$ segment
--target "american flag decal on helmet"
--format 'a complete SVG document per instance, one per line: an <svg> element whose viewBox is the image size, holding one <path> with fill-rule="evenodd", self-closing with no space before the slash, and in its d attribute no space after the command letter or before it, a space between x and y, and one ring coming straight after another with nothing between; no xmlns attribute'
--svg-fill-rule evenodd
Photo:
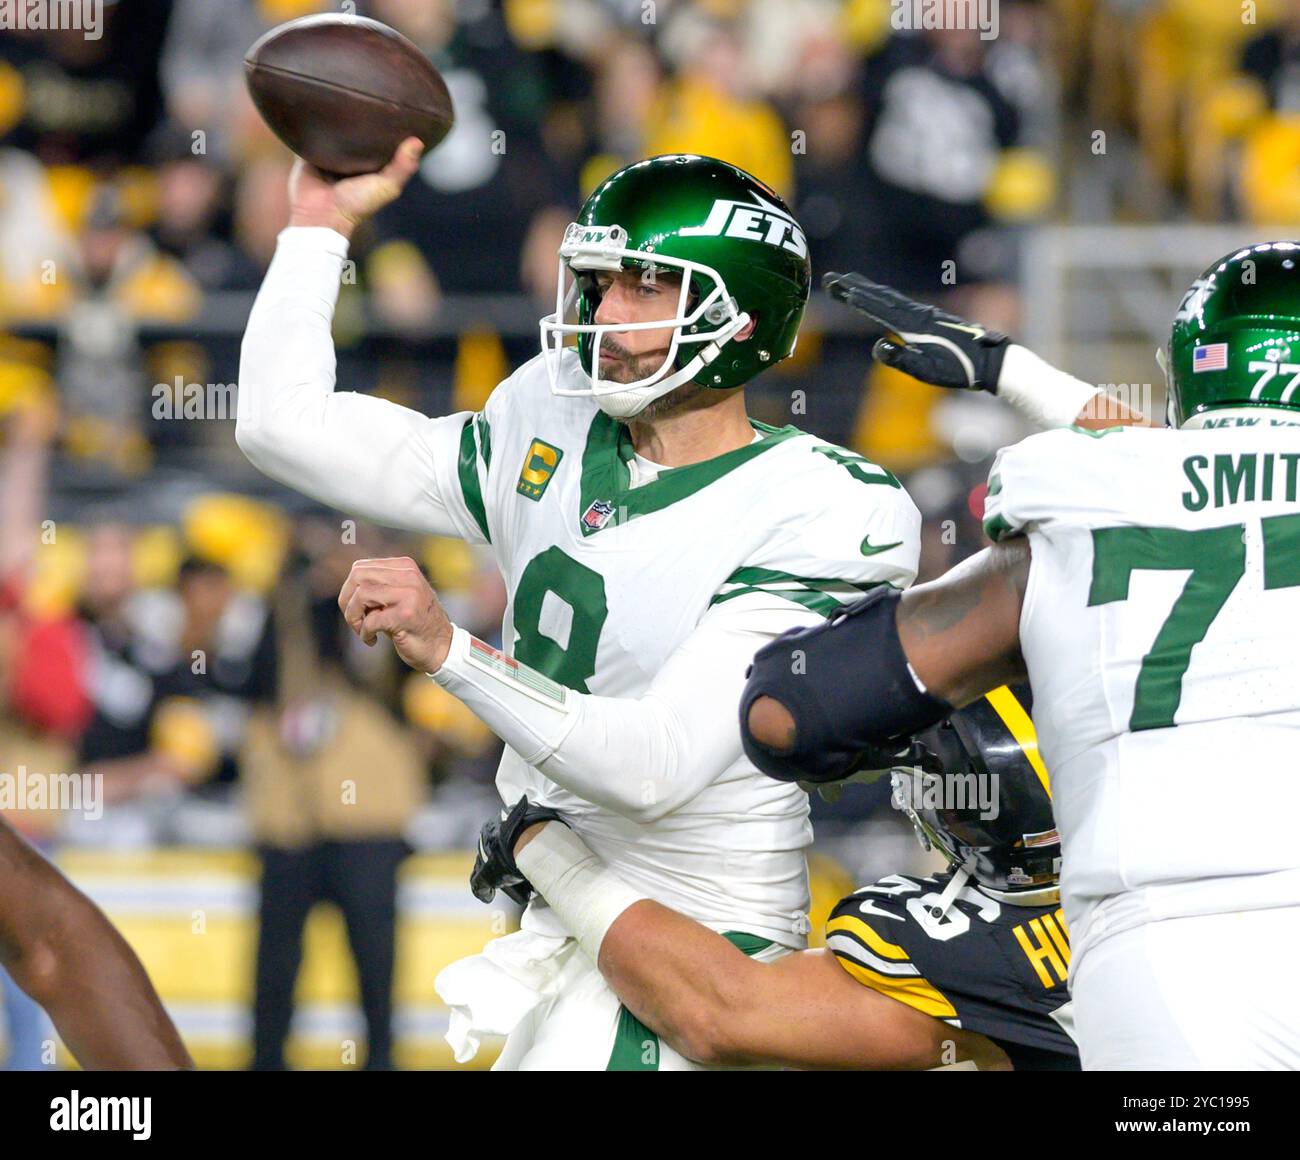
<svg viewBox="0 0 1300 1160"><path fill-rule="evenodd" d="M1194 373L1227 369L1228 359L1228 343L1215 343L1196 347L1193 352L1192 367Z"/></svg>

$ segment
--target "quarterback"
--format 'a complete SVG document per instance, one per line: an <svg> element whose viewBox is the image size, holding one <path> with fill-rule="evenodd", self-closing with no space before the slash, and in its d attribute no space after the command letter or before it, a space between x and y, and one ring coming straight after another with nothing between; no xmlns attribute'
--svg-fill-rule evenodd
<svg viewBox="0 0 1300 1160"><path fill-rule="evenodd" d="M350 235L357 221L397 195L418 164L418 142L406 142L383 172L331 183L299 161L291 180L292 215L250 316L243 345L237 435L240 448L265 473L338 509L384 524L490 545L509 591L500 652L451 624L411 560L358 561L339 599L348 623L369 643L386 633L403 659L457 696L507 743L496 783L507 804L526 797L561 816L637 895L650 897L725 935L757 957L772 958L804 945L808 888L803 850L811 838L805 792L762 776L743 754L734 711L753 652L788 628L814 624L874 588L904 589L915 578L920 516L897 479L876 465L798 430L752 423L745 410L743 385L793 352L811 281L805 237L787 208L769 188L723 161L685 154L651 158L613 174L588 199L560 246L555 312L540 321L542 352L497 387L481 411L432 418L373 397L335 391L330 322ZM461 1060L471 1057L483 1033L508 1034L499 1068L618 1068L630 1066L629 1016L567 927L538 898L523 916L522 929L443 971L437 989L453 1011L451 1038ZM695 1066L665 1047L659 1068Z"/></svg>
<svg viewBox="0 0 1300 1160"><path fill-rule="evenodd" d="M900 594L869 596L830 630L802 630L759 652L741 707L747 753L775 777L796 778L827 764L824 756L912 733L1005 680L1027 673L1035 693L1034 719L1055 787L1054 803L1063 846L1062 900L1074 943L1071 983L1082 1062L1089 1069L1300 1069L1300 1015L1283 977L1247 987L1226 982L1212 949L1226 948L1237 962L1284 964L1300 955L1300 847L1262 822L1300 814L1300 782L1291 763L1300 731L1300 397L1300 243L1285 241L1247 247L1213 264L1184 294L1162 359L1168 374L1168 429L1049 430L999 452L990 476L984 529L996 544L934 582ZM809 676L791 680L787 666L796 649Z"/></svg>

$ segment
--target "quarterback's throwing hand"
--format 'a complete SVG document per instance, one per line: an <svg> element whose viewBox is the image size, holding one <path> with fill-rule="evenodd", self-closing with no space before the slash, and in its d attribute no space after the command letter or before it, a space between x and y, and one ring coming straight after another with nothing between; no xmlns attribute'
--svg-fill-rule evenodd
<svg viewBox="0 0 1300 1160"><path fill-rule="evenodd" d="M348 178L334 178L316 169L300 158L296 160L289 179L290 226L321 226L332 228L349 239L358 224L397 198L406 184L419 168L423 147L418 138L410 137L402 142L387 165L380 171Z"/></svg>
<svg viewBox="0 0 1300 1160"><path fill-rule="evenodd" d="M884 336L875 343L872 353L875 360L932 385L953 389L982 390L996 394L1005 354L1011 342L1007 336L909 298L895 290L854 273L826 273L822 286L831 296L866 315L900 341Z"/></svg>
<svg viewBox="0 0 1300 1160"><path fill-rule="evenodd" d="M357 560L354 564L337 600L348 624L367 645L373 645L381 632L390 637L399 656L413 668L426 673L436 672L445 661L452 639L452 625L431 587L416 563L408 557Z"/></svg>

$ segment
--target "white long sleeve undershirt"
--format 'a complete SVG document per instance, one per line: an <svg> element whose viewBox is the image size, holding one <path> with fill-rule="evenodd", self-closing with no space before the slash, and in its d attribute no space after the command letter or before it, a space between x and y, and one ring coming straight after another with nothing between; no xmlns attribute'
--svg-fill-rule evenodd
<svg viewBox="0 0 1300 1160"><path fill-rule="evenodd" d="M1103 389L1093 384L1086 383L1051 365L1028 349L1017 344L1011 344L1006 353L996 392L997 397L1010 404L1036 426L1044 430L1073 425L1080 413Z"/></svg>
<svg viewBox="0 0 1300 1160"><path fill-rule="evenodd" d="M618 698L565 691L562 704L528 690L528 682L510 675L500 667L476 662L470 651L470 635L457 627L448 660L431 677L461 700L528 763L569 792L639 823L655 822L693 799L742 757L738 708L752 654L783 630L819 621L818 615L791 605L780 609L737 601L714 609L668 659L642 697Z"/></svg>
<svg viewBox="0 0 1300 1160"><path fill-rule="evenodd" d="M268 476L331 507L388 526L441 535L463 535L442 497L439 475L453 465L439 464L433 447L446 445L444 426L462 427L467 413L434 419L380 398L335 389L335 353L330 329L349 241L329 228L295 227L281 232L275 255L250 314L241 350L236 439L247 458Z"/></svg>

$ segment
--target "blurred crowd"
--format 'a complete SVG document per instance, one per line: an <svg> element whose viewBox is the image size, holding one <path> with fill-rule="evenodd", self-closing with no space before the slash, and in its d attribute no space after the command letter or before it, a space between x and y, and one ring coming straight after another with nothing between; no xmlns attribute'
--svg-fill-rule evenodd
<svg viewBox="0 0 1300 1160"><path fill-rule="evenodd" d="M382 796L418 804L431 780L489 782L495 743L428 682L406 680L389 649L367 650L344 637L333 601L352 558L405 551L424 561L464 624L491 638L505 597L487 562L460 544L411 541L326 514L260 478L242 462L231 433L242 322L286 217L285 181L292 158L261 123L244 90L241 57L263 30L326 6L304 0L124 0L108 5L98 40L75 31L7 32L0 41L0 383L5 450L3 729L22 735L31 766L103 773L119 823L93 831L171 841L204 834L200 804L240 794L258 838L305 817L265 769L337 750L338 704L374 706L373 724L409 750L419 784ZM1049 209L1056 100L1051 95L1049 11L1032 3L1003 3L998 38L984 41L977 30L897 33L888 2L672 2L375 0L360 10L402 30L440 67L453 95L457 125L402 196L356 242L337 322L341 383L439 413L479 406L497 381L536 350L536 318L554 295L557 237L595 183L628 160L672 150L716 154L753 172L788 198L807 231L817 270L856 267L929 298L983 296L980 317L1015 315L1014 226ZM759 417L796 422L909 469L941 457L943 440L911 414L922 394L891 405L888 378L868 385L867 338L811 320L795 362L754 392ZM935 524L931 569L978 541L970 492L980 474L933 469L919 480Z"/></svg>
<svg viewBox="0 0 1300 1160"><path fill-rule="evenodd" d="M895 32L890 0L375 0L355 7L405 32L441 69L453 97L457 124L402 197L358 239L339 326L343 381L433 410L475 406L506 369L534 353L537 315L554 297L557 240L585 196L616 167L644 156L681 150L721 156L756 174L789 200L808 235L816 271L853 267L916 293L961 298L993 322L1011 325L1015 312L1015 225L1042 215L1052 204L1056 101L1050 67L1051 13L1038 3L1003 0L996 40L972 31ZM241 58L254 39L281 20L332 7L315 0L121 0L106 7L103 34L93 41L75 31L6 33L0 39L0 314L9 336L0 354L0 396L51 379L67 406L60 446L83 465L138 478L175 452L229 453L228 432L214 423L176 422L184 388L234 383L240 326L287 214L283 188L291 159L262 123L245 91ZM843 351L832 330L828 350L810 333L805 357L772 389L788 397L794 380L817 387L805 422L845 441L852 438L862 392L861 346Z"/></svg>
<svg viewBox="0 0 1300 1160"><path fill-rule="evenodd" d="M295 930L315 898L335 895L372 970L362 995L381 1023L393 872L410 844L467 846L489 806L498 743L456 700L405 670L385 642L369 650L345 631L334 600L354 558L410 553L425 565L458 624L495 641L506 597L490 561L462 543L397 536L315 508L248 469L232 438L242 323L288 214L284 187L292 159L260 121L245 92L241 57L262 32L289 18L338 7L308 0L108 0L98 40L74 31L0 33L0 770L102 774L109 825L46 810L10 816L36 840L141 845L175 842L253 843L263 857L265 929ZM1296 221L1300 205L1300 0L995 0L998 31L899 29L900 5L884 0L374 0L349 6L405 32L445 75L457 123L402 196L356 238L336 322L340 382L437 414L480 407L495 383L536 351L536 318L554 303L558 236L595 184L628 160L665 152L710 153L748 169L787 199L808 235L815 273L851 268L1009 331L1020 317L1019 241L1036 222L1066 219ZM956 405L867 359L872 335L815 299L797 356L754 386L751 411L851 446L903 474L925 517L923 579L978 547L985 456L1015 434L995 407ZM260 947L256 1060L278 1066L297 954L293 937ZM839 814L858 817L878 802L860 799Z"/></svg>
<svg viewBox="0 0 1300 1160"><path fill-rule="evenodd" d="M789 199L809 238L816 273L850 267L1008 330L1019 321L1019 240L1033 223L1062 215L1161 220L1184 215L1284 223L1295 218L1300 141L1300 2L1206 3L1202 0L1000 0L995 30L900 30L901 16L924 8L892 0L376 0L352 7L404 31L445 73L457 112L456 126L403 197L358 238L338 323L342 381L434 411L475 407L503 373L534 352L536 315L553 298L557 237L588 191L623 162L660 152L693 151L721 156L753 172ZM33 391L53 390L64 404L58 447L85 486L142 478L171 462L239 473L214 390L236 383L240 326L287 214L283 187L291 159L260 121L243 87L242 54L263 31L288 18L333 7L318 0L115 0L96 40L75 31L0 32L0 410ZM816 311L798 358L760 388L776 416L804 389L803 425L905 469L943 454L946 439L904 381L867 382L861 334L845 337L835 314Z"/></svg>

